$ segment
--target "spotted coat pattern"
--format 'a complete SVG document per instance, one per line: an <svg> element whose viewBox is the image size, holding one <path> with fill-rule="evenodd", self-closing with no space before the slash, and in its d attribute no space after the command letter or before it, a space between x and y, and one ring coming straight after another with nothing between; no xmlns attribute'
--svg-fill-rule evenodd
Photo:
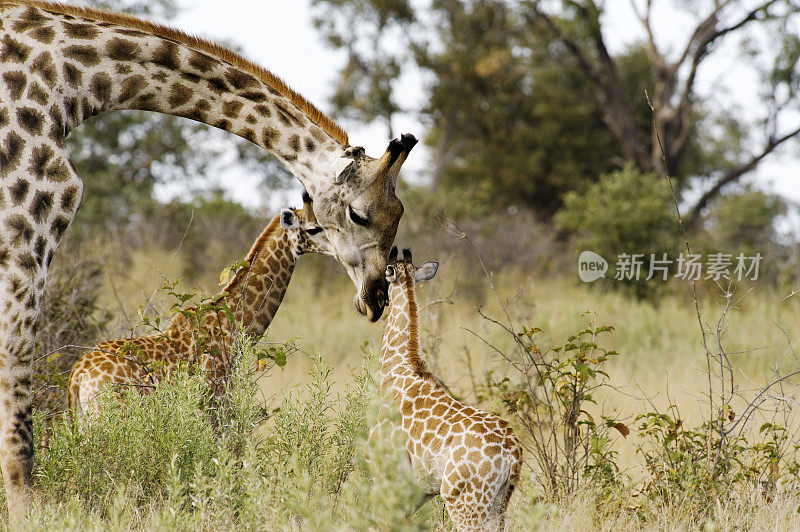
<svg viewBox="0 0 800 532"><path fill-rule="evenodd" d="M274 218L254 243L246 259L249 265L241 267L227 285L217 303L218 307L232 310L234 321L223 311L208 311L198 320L191 319L196 313L196 307L181 308L160 334L137 338L118 339L101 342L77 361L70 376L68 386L68 403L70 412L85 421L87 414L98 411L100 393L109 384L122 389L132 387L144 394L151 390L155 384L182 364L191 363L203 372L211 385L220 391L235 362L231 357L232 331L239 329L252 338L259 338L270 325L285 295L298 257L306 253L334 254L324 232L316 223L311 205L307 202L303 209L294 211L295 226L284 228L293 211L285 210Z"/></svg>
<svg viewBox="0 0 800 532"><path fill-rule="evenodd" d="M414 267L408 259L395 262L386 269L389 283L389 316L380 355L382 377L381 391L399 412L399 421L387 415L371 430L370 441L404 442L409 464L419 484L429 497L441 495L453 524L460 531L504 529L506 507L520 475L522 449L509 424L500 417L474 408L451 397L428 371L419 353L418 326L418 312L415 294Z"/></svg>
<svg viewBox="0 0 800 532"><path fill-rule="evenodd" d="M75 173L65 150L65 137L88 117L107 111L130 109L156 111L196 120L239 135L274 154L302 183L316 200L314 210L334 249L356 286L355 307L374 321L380 317L385 299L384 268L403 208L394 191L398 171L416 141L409 135L394 141L379 160L365 156L363 149L350 146L346 134L322 113L269 72L218 45L132 17L38 0L0 0L0 461L10 515L16 519L28 509L33 452L31 406L32 345L47 273L52 256L81 203L84 184ZM347 216L352 212L361 213L361 218Z"/></svg>

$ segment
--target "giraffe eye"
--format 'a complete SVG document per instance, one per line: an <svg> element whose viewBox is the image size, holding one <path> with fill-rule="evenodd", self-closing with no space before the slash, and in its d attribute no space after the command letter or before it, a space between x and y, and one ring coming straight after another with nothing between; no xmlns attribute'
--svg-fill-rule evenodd
<svg viewBox="0 0 800 532"><path fill-rule="evenodd" d="M311 227L307 229L307 233L312 236L318 234L324 230L320 227Z"/></svg>
<svg viewBox="0 0 800 532"><path fill-rule="evenodd" d="M348 207L348 215L352 222L358 225L366 227L369 223L367 218L363 217L358 214L354 212L352 208Z"/></svg>

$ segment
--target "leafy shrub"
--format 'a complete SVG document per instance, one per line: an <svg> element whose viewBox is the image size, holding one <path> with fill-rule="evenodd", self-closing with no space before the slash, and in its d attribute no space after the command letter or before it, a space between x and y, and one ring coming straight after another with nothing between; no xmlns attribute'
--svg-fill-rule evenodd
<svg viewBox="0 0 800 532"><path fill-rule="evenodd" d="M73 259L68 263L58 260L52 266L43 299L43 309L40 315L35 346L37 357L34 367L34 405L36 410L49 417L63 413L66 403L66 383L72 367L83 351L77 346L90 345L106 331L105 325L110 319L109 313L100 309L99 300L102 286L104 265L102 261L86 257Z"/></svg>
<svg viewBox="0 0 800 532"><path fill-rule="evenodd" d="M111 509L109 503L122 487L135 487L135 492L127 493L139 506L159 501L166 495L170 483L188 484L192 478L218 474L218 467L236 452L241 453L246 444L245 440L262 415L255 400L257 386L249 375L249 370L255 362L256 354L251 344L242 338L235 344L241 361L228 384L224 402L213 408L219 421L220 433L214 429L210 419L208 406L214 404L212 392L202 376L180 371L156 386L151 394L142 397L136 390L128 389L120 399L118 390L108 388L101 399L103 406L99 414L90 423L78 424L66 419L54 425L48 448L41 450L33 473L44 496L57 498L60 494L69 493L87 506L106 516Z"/></svg>
<svg viewBox="0 0 800 532"><path fill-rule="evenodd" d="M609 263L609 271L603 281L605 286L617 288L624 287L639 297L652 295L657 289L658 281L647 283L643 280L649 272L651 253L660 259L664 252L672 257L678 249L678 226L672 205L672 197L666 185L654 174L643 174L630 163L619 170L601 176L597 183L591 184L582 192L569 192L564 197L564 204L556 217L557 224L575 236L578 250L591 250L603 256ZM641 280L614 280L616 257L622 254L644 254Z"/></svg>
<svg viewBox="0 0 800 532"><path fill-rule="evenodd" d="M587 327L568 337L565 343L543 353L533 338L541 329L524 327L515 339L522 355L502 354L512 368L510 376L496 381L492 373L487 374L487 389L490 397L498 398L515 417L524 434L522 440L537 468L533 477L541 486L548 498L555 499L572 494L587 482L610 489L616 482L618 470L615 460L618 453L611 448L614 434L628 435L629 429L623 423L603 415L598 421L586 409L594 403L596 395L608 387L607 374L604 370L605 363L618 353L601 347L597 344L598 336L613 330L611 326L599 326L593 317Z"/></svg>

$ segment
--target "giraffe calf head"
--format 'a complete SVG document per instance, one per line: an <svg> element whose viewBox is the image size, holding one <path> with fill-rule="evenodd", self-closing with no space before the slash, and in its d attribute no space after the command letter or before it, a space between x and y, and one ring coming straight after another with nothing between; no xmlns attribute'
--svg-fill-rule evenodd
<svg viewBox="0 0 800 532"><path fill-rule="evenodd" d="M290 233L293 238L292 253L297 256L307 253L318 253L335 257L335 251L322 227L317 221L314 213L312 200L308 194L303 193L303 207L299 209L283 208L280 215L280 223L283 229Z"/></svg>
<svg viewBox="0 0 800 532"><path fill-rule="evenodd" d="M396 246L390 251L389 262L386 269L386 282L391 285L396 283L402 285L406 283L409 278L415 283L426 281L432 279L438 271L438 262L425 262L418 268L413 265L411 251L407 248L403 250L402 258L398 258L398 251Z"/></svg>

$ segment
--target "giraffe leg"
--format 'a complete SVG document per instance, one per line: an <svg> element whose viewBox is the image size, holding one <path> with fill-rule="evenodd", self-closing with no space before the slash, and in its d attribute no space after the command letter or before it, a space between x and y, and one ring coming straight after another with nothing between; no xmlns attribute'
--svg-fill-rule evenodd
<svg viewBox="0 0 800 532"><path fill-rule="evenodd" d="M31 380L32 376L32 355L35 323L38 316L38 306L41 289L37 289L37 278L43 282L43 271L24 282L14 273L4 271L0 283L0 308L6 309L0 325L0 466L2 470L9 514L12 519L23 517L28 509L31 472L33 463L32 406Z"/></svg>
<svg viewBox="0 0 800 532"><path fill-rule="evenodd" d="M0 467L2 471L9 515L13 521L24 517L29 507L30 497L30 483L33 463L32 404L31 382L33 363L34 337L49 263L60 240L73 218L81 199L82 184L68 160L51 148L47 160L41 160L41 147L29 142L21 148L16 166L0 168L0 190L4 204L0 218Z"/></svg>

